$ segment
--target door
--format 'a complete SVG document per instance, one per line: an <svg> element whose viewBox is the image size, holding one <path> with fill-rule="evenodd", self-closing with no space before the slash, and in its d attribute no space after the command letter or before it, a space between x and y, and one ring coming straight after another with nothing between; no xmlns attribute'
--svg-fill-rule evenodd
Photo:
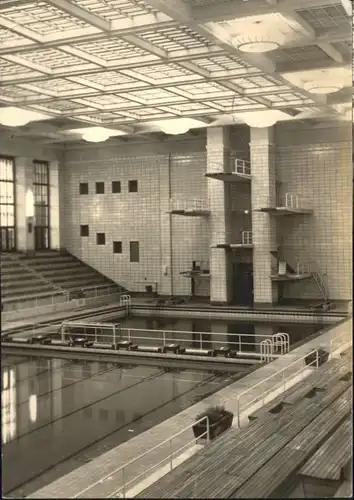
<svg viewBox="0 0 354 500"><path fill-rule="evenodd" d="M0 248L2 252L8 252L15 251L15 232L14 228L10 227L2 227L0 230Z"/></svg>
<svg viewBox="0 0 354 500"><path fill-rule="evenodd" d="M253 267L251 263L233 263L233 305L253 306Z"/></svg>
<svg viewBox="0 0 354 500"><path fill-rule="evenodd" d="M36 228L35 226L35 249L38 250L45 250L49 248L48 241L48 228L46 227L37 226Z"/></svg>

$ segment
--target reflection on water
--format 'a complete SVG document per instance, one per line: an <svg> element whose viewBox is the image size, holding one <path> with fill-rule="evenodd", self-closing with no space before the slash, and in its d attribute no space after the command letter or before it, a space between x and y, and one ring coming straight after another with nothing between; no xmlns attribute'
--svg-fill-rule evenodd
<svg viewBox="0 0 354 500"><path fill-rule="evenodd" d="M17 360L12 366L12 358L7 356L2 365L2 420L3 452L3 492L18 495L22 493L22 486L26 485L24 492L28 494L81 464L85 460L125 441L241 377L246 372L230 375L188 370L172 371L152 366L123 366L116 363L108 363L38 358Z"/></svg>

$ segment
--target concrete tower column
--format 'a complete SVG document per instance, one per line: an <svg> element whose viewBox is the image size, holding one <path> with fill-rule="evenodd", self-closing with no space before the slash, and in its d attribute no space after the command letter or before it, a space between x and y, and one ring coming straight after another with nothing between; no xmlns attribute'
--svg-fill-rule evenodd
<svg viewBox="0 0 354 500"><path fill-rule="evenodd" d="M60 165L58 161L52 161L49 165L49 185L50 183L49 192L49 222L50 226L49 230L50 236L50 245L51 249L58 250L60 249L60 223L59 190L59 171Z"/></svg>
<svg viewBox="0 0 354 500"><path fill-rule="evenodd" d="M268 128L251 128L251 140L250 144L252 179L251 195L252 209L253 253L254 307L260 306L271 305L278 302L276 283L273 283L270 277L272 273L272 258L270 251L275 251L277 246L276 237L276 223L274 218L266 213L259 212L258 210L266 207L275 206L276 200L275 157L274 134L274 127Z"/></svg>
<svg viewBox="0 0 354 500"><path fill-rule="evenodd" d="M210 207L211 246L221 243L228 243L231 231L231 192L230 185L219 180L208 178L208 195ZM210 299L211 303L227 303L231 300L232 286L230 270L231 263L229 254L223 249L210 248L210 271L211 275L210 288ZM207 128L207 173L224 172L230 172L231 166L229 159L230 157L230 150L229 129L225 127Z"/></svg>
<svg viewBox="0 0 354 500"><path fill-rule="evenodd" d="M35 224L34 213L33 165L32 160L24 157L16 157L16 188L16 230L17 250L25 252L34 250L34 228Z"/></svg>

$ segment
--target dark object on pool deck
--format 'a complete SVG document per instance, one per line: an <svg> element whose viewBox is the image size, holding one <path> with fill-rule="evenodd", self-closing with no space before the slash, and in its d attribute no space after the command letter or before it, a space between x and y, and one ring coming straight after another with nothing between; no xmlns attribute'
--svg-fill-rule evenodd
<svg viewBox="0 0 354 500"><path fill-rule="evenodd" d="M171 352L175 354L179 353L180 349L180 345L176 344L168 344L164 346L164 350L166 353Z"/></svg>
<svg viewBox="0 0 354 500"><path fill-rule="evenodd" d="M51 339L51 345L56 346L70 346L72 345L70 341L69 340L55 339Z"/></svg>
<svg viewBox="0 0 354 500"><path fill-rule="evenodd" d="M313 312L325 312L330 310L331 308L332 310L332 305L331 301L328 301L328 300L310 307Z"/></svg>
<svg viewBox="0 0 354 500"><path fill-rule="evenodd" d="M217 347L214 349L216 356L217 354L224 355L225 357L229 357L230 355L231 349L227 347L223 346L221 347Z"/></svg>
<svg viewBox="0 0 354 500"><path fill-rule="evenodd" d="M326 362L327 362L329 356L328 352L321 348L319 348L318 351L318 365L320 366ZM314 352L306 356L305 360L306 366L310 365L314 367L316 366L316 352Z"/></svg>
<svg viewBox="0 0 354 500"><path fill-rule="evenodd" d="M87 339L87 337L74 337L70 339L70 341L72 346L83 347L91 347L93 343L93 341Z"/></svg>
<svg viewBox="0 0 354 500"><path fill-rule="evenodd" d="M108 343L97 342L93 342L92 347L92 348L101 349L107 349L116 350L117 348L116 344Z"/></svg>
<svg viewBox="0 0 354 500"><path fill-rule="evenodd" d="M215 350L211 349L202 349L190 348L186 348L184 352L184 354L188 355L203 356L213 357L216 356Z"/></svg>
<svg viewBox="0 0 354 500"><path fill-rule="evenodd" d="M47 345L51 344L51 340L48 336L39 334L32 336L31 342L32 344L36 344Z"/></svg>
<svg viewBox="0 0 354 500"><path fill-rule="evenodd" d="M152 346L142 345L138 345L137 350L142 352L159 353L163 353L164 351L164 347L162 346Z"/></svg>
<svg viewBox="0 0 354 500"><path fill-rule="evenodd" d="M197 415L196 420L199 420L204 417L207 416L209 420L209 433L210 441L214 439L219 435L229 429L232 425L233 417L233 413L228 411L222 406L217 406L215 407L210 407L205 411ZM193 429L194 437L199 438L206 439L207 437L206 430L207 432L207 423L206 419L193 425Z"/></svg>
<svg viewBox="0 0 354 500"><path fill-rule="evenodd" d="M117 349L126 349L129 351L134 351L138 349L138 345L136 344L134 344L130 341L119 341L117 345Z"/></svg>
<svg viewBox="0 0 354 500"><path fill-rule="evenodd" d="M32 343L32 337L15 337L11 339L13 341L11 342L20 343L24 343L29 344L27 343Z"/></svg>

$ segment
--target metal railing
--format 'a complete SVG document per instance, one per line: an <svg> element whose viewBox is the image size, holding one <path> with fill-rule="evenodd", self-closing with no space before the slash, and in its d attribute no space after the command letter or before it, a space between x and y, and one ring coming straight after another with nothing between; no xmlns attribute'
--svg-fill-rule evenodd
<svg viewBox="0 0 354 500"><path fill-rule="evenodd" d="M115 292L118 293L122 292L122 288L120 285L116 284L105 284L101 285L95 285L83 287L82 286L81 290L85 296L86 297L96 297L100 295L108 295ZM93 292L93 294L89 295L90 292Z"/></svg>
<svg viewBox="0 0 354 500"><path fill-rule="evenodd" d="M309 208L309 202L305 197L301 195L288 192L286 192L284 197L278 197L278 201L277 206L282 207L284 207L290 209L305 209Z"/></svg>
<svg viewBox="0 0 354 500"><path fill-rule="evenodd" d="M209 211L209 204L208 200L197 198L191 199L170 199L170 211L177 211L193 212L203 211L201 212Z"/></svg>
<svg viewBox="0 0 354 500"><path fill-rule="evenodd" d="M34 297L22 298L18 301L4 302L4 309L3 313L13 313L17 311L23 311L29 309L37 309L41 307L53 306L53 305L66 303L68 301L66 296L59 292L51 295ZM29 302L32 305L28 305Z"/></svg>
<svg viewBox="0 0 354 500"><path fill-rule="evenodd" d="M42 314L64 311L67 309L75 309L97 305L95 301L99 300L101 298L112 300L114 299L119 300L122 294L120 293L114 293L109 295L104 295L96 297L92 297L68 300L60 301L48 304L42 304L38 303L34 305L13 310L6 310L2 312L1 318L2 322L13 321L19 319L23 319L23 316L19 317L13 316L17 313L23 312L25 315L26 311L30 311L34 314L28 315L25 317L37 316L35 315ZM53 311L52 308L54 306L58 306L58 311Z"/></svg>
<svg viewBox="0 0 354 500"><path fill-rule="evenodd" d="M251 165L250 161L246 160L239 159L235 159L235 172L240 175L251 176Z"/></svg>
<svg viewBox="0 0 354 500"><path fill-rule="evenodd" d="M308 367L312 366L318 369L319 365L318 349L314 349L313 351L296 360L277 372L262 380L253 386L244 391L237 396L237 424L239 429L241 426L241 414L253 406L257 405L257 409L263 407L266 403L267 396L271 393L279 389L282 389L282 393L285 393L287 389L287 382L302 374L304 374ZM264 388L261 391L261 395L259 395L242 405L242 400L244 400L247 395L251 395L256 389L261 388L264 384ZM313 361L306 365L304 360L315 353L315 357ZM274 380L274 385L267 389L266 386L270 380ZM298 370L294 372L293 367L299 366ZM290 374L286 375L290 368Z"/></svg>
<svg viewBox="0 0 354 500"><path fill-rule="evenodd" d="M264 335L229 333L227 335L221 332L202 332L171 330L163 330L123 328L116 329L116 335L114 338L106 332L100 332L97 324L97 332L91 333L86 331L85 336L90 340L115 343L118 337L120 341L126 341L143 345L150 345L156 347L165 347L168 345L177 343L182 347L191 347L195 349L204 350L210 348L212 344L232 348L234 346L238 354L247 354L262 358L265 361L269 361L290 351L290 341L288 333L279 333L275 335ZM269 341L270 345L270 349L264 348L264 340ZM112 322L111 327L116 326ZM125 305L122 301L120 305ZM230 341L230 337L234 339Z"/></svg>
<svg viewBox="0 0 354 500"><path fill-rule="evenodd" d="M352 340L351 329L348 324L348 331L341 334L330 340L330 356L332 357L334 352L338 350L339 348L343 348L344 346L348 345L348 347L352 344Z"/></svg>
<svg viewBox="0 0 354 500"><path fill-rule="evenodd" d="M116 469L85 488L71 498L77 498L91 490L93 490L98 484L102 489L102 483L108 480L111 483L113 479L117 474L121 474L121 486L107 496L110 498L120 496L125 497L129 487L146 476L150 475L153 470L169 462L170 470L173 470L173 463L174 457L182 451L196 442L196 439L191 440L176 450L173 450L172 441L190 429L197 424L206 421L206 431L199 436L200 438L206 436L206 441L208 445L210 441L210 431L209 418L205 416L186 427L152 448L141 454L137 457ZM168 446L168 452L167 456L157 462L152 466L139 473L134 474L133 478L127 480L127 471L132 465L151 454L155 451L160 449L166 445ZM144 467L140 466L140 470Z"/></svg>
<svg viewBox="0 0 354 500"><path fill-rule="evenodd" d="M253 242L252 237L252 231L243 231L241 232L242 238L242 244L245 245L252 245Z"/></svg>

